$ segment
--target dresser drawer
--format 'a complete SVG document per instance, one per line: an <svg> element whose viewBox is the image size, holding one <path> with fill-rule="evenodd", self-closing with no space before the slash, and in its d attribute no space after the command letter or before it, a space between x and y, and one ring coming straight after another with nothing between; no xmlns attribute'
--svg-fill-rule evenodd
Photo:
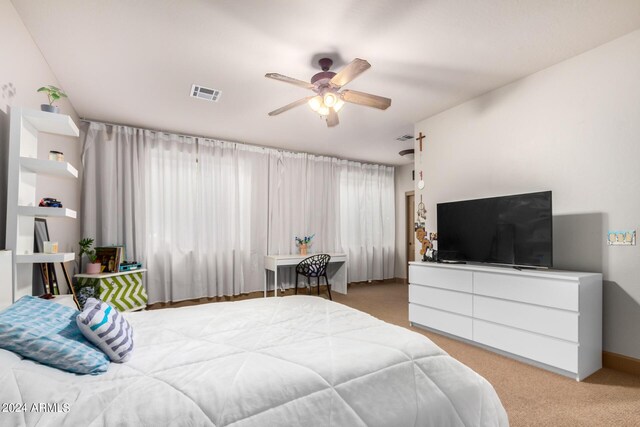
<svg viewBox="0 0 640 427"><path fill-rule="evenodd" d="M98 298L103 301L108 303L113 306L119 311L130 311L144 309L146 308L148 299L146 291L143 284L143 272L147 270L122 273L90 276L88 275L77 275L77 282L74 287L76 296L80 307L84 307L86 300L90 297Z"/></svg>
<svg viewBox="0 0 640 427"><path fill-rule="evenodd" d="M435 267L410 265L409 270L409 283L454 290L472 293L472 271L467 271L450 269L442 267Z"/></svg>
<svg viewBox="0 0 640 427"><path fill-rule="evenodd" d="M579 300L578 296L579 290L578 283L569 281L505 274L499 274L475 272L473 277L474 289L474 294L500 298L575 311L577 312Z"/></svg>
<svg viewBox="0 0 640 427"><path fill-rule="evenodd" d="M542 336L534 333L518 330L505 326L485 322L481 320L473 319L473 331L474 341L505 351L571 372L578 372L578 344L572 343L549 337Z"/></svg>
<svg viewBox="0 0 640 427"><path fill-rule="evenodd" d="M474 317L480 319L518 328L578 343L578 313L522 303L479 296L473 296L473 303Z"/></svg>
<svg viewBox="0 0 640 427"><path fill-rule="evenodd" d="M472 319L469 317L417 305L413 303L409 303L409 318L410 322L414 323L445 332L471 340L472 338Z"/></svg>
<svg viewBox="0 0 640 427"><path fill-rule="evenodd" d="M416 303L425 306L465 315L472 316L472 295L466 293L431 287L411 284L409 287L409 302Z"/></svg>

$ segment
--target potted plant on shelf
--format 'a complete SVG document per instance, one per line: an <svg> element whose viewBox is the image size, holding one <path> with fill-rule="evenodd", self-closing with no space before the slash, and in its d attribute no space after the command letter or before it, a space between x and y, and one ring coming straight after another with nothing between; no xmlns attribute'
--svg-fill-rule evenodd
<svg viewBox="0 0 640 427"><path fill-rule="evenodd" d="M46 112L59 113L59 107L53 105L54 102L62 98L67 96L62 90L54 86L50 85L49 86L45 86L38 89L37 92L42 92L46 93L50 104L41 104L41 110Z"/></svg>
<svg viewBox="0 0 640 427"><path fill-rule="evenodd" d="M82 262L82 256L83 254L87 255L89 262L86 266L85 273L90 274L97 274L101 272L101 263L97 261L96 251L92 247L94 242L94 238L84 238L79 241L80 251L80 262Z"/></svg>
<svg viewBox="0 0 640 427"><path fill-rule="evenodd" d="M309 236L305 236L305 237L301 239L296 236L295 238L297 246L299 247L299 251L301 255L307 255L308 247L310 245L311 241L315 235L314 233L313 235Z"/></svg>

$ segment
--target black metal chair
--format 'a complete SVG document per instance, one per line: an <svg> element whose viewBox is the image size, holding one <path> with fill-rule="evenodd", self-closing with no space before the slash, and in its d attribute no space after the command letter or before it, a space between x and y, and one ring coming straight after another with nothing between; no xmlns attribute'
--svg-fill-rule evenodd
<svg viewBox="0 0 640 427"><path fill-rule="evenodd" d="M295 293L297 296L298 286L298 276L301 275L307 277L308 286L311 288L311 278L316 276L317 280L318 295L320 295L320 277L324 277L326 282L329 299L332 300L331 291L331 285L329 284L326 272L327 266L331 258L329 254L316 254L318 255L313 255L301 261L296 267Z"/></svg>

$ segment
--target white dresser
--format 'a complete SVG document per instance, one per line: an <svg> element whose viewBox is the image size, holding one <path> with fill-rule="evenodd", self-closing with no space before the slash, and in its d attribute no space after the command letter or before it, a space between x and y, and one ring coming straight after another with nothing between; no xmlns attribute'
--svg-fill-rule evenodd
<svg viewBox="0 0 640 427"><path fill-rule="evenodd" d="M602 367L602 275L598 273L585 273L544 270L517 270L512 268L477 265L458 265L411 262L409 269L409 319L412 325L425 327L490 349L561 374L582 380Z"/></svg>

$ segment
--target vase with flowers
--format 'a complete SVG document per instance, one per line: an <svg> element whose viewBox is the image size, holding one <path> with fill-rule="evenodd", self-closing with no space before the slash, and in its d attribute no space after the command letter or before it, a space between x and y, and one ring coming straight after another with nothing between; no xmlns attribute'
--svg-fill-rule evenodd
<svg viewBox="0 0 640 427"><path fill-rule="evenodd" d="M299 253L302 255L307 255L308 247L311 243L311 241L315 235L314 233L313 235L309 236L304 236L303 238L295 237L296 245L297 245L299 249Z"/></svg>

